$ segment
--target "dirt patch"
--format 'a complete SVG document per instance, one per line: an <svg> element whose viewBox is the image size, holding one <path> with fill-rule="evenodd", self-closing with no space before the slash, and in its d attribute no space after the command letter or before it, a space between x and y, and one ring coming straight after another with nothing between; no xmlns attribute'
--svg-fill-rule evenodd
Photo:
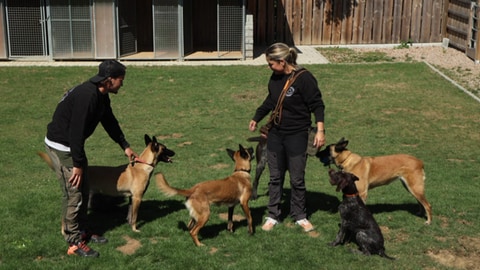
<svg viewBox="0 0 480 270"><path fill-rule="evenodd" d="M184 142L177 144L177 146L182 147L189 145L192 145L193 143L189 141L185 141L187 142Z"/></svg>
<svg viewBox="0 0 480 270"><path fill-rule="evenodd" d="M230 164L220 163L210 166L208 167L210 168L215 169L219 170L217 169L222 169L227 168L231 166Z"/></svg>
<svg viewBox="0 0 480 270"><path fill-rule="evenodd" d="M480 238L462 237L457 240L458 245L454 248L449 250L431 250L427 252L428 256L439 263L448 267L460 269L465 269L469 270L478 269L478 265L480 265Z"/></svg>
<svg viewBox="0 0 480 270"><path fill-rule="evenodd" d="M172 133L174 134L166 135L160 135L154 136L158 139L163 140L172 138L179 139L177 138L182 138L183 136L183 134L181 133Z"/></svg>
<svg viewBox="0 0 480 270"><path fill-rule="evenodd" d="M312 231L308 232L308 235L313 238L317 238L320 237L320 233L316 231Z"/></svg>
<svg viewBox="0 0 480 270"><path fill-rule="evenodd" d="M131 255L135 253L142 245L141 245L140 241L137 240L129 237L130 236L124 236L123 238L126 242L126 244L122 246L117 247L117 250L121 252L125 255Z"/></svg>

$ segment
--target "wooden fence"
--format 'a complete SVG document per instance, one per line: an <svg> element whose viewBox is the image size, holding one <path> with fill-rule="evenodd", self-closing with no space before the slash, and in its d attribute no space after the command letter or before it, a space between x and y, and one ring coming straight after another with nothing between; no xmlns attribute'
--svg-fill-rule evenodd
<svg viewBox="0 0 480 270"><path fill-rule="evenodd" d="M421 43L442 42L442 34L444 30L444 14L449 0L246 0L247 13L254 14L254 39L256 45L266 45L279 41L297 45L329 45L352 44L392 44L406 42Z"/></svg>
<svg viewBox="0 0 480 270"><path fill-rule="evenodd" d="M450 46L465 52L468 56L476 61L478 61L480 57L480 48L478 45L480 39L478 31L480 14L479 1L461 0L449 0L448 6L446 8L445 32L444 37L448 39Z"/></svg>
<svg viewBox="0 0 480 270"><path fill-rule="evenodd" d="M445 31L445 37L449 39L450 45L460 50L465 51L467 46L467 42L469 35L469 29L471 2L470 0L449 0L449 3L446 9Z"/></svg>

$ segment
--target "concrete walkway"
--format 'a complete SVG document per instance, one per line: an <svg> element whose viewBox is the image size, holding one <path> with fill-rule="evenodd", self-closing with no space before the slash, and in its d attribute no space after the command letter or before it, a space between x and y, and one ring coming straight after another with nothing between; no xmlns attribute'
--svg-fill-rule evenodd
<svg viewBox="0 0 480 270"><path fill-rule="evenodd" d="M311 46L296 46L298 53L297 63L300 65L309 64L325 64L329 62L325 57L318 52L315 47ZM256 53L253 60L239 61L244 63L246 65L266 65L265 54L263 53L264 49Z"/></svg>
<svg viewBox="0 0 480 270"><path fill-rule="evenodd" d="M250 60L202 60L174 61L163 60L153 61L120 61L127 66L191 66L214 65L218 66L241 65L266 65L265 56L262 49L257 49L254 53L254 58ZM17 60L15 61L0 61L0 67L31 66L98 66L100 61L29 61ZM325 64L329 61L312 46L296 46L298 53L297 63L300 65L309 64Z"/></svg>

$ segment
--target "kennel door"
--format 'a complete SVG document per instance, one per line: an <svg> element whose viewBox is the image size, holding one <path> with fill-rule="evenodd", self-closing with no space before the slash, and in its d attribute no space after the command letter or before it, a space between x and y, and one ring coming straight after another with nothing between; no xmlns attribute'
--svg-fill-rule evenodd
<svg viewBox="0 0 480 270"><path fill-rule="evenodd" d="M183 18L182 14L182 0L153 0L153 21L154 43L154 57L158 59L181 59L182 55L181 39L182 23Z"/></svg>
<svg viewBox="0 0 480 270"><path fill-rule="evenodd" d="M217 25L218 29L217 34L217 39L218 57L221 58L244 59L244 45L245 35L244 31L245 19L245 5L244 0L218 0Z"/></svg>
<svg viewBox="0 0 480 270"><path fill-rule="evenodd" d="M46 59L48 52L47 37L46 12L45 1L18 0L13 1L5 1L5 21L7 28L9 58L23 58L36 59L34 58Z"/></svg>
<svg viewBox="0 0 480 270"><path fill-rule="evenodd" d="M124 0L118 0L118 9L117 13L118 23L119 47L120 56L122 57L130 55L137 53L137 46L136 11L136 1Z"/></svg>
<svg viewBox="0 0 480 270"><path fill-rule="evenodd" d="M54 59L90 59L94 58L94 53L92 19L92 11L89 0L50 0L50 5L49 9L50 13L51 45L52 43L52 55Z"/></svg>

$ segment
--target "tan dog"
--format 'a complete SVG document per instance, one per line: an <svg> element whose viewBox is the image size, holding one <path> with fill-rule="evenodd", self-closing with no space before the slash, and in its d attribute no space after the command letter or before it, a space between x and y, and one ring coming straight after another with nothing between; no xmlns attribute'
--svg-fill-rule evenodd
<svg viewBox="0 0 480 270"><path fill-rule="evenodd" d="M241 145L239 145L239 150L235 151L228 149L226 150L235 163L235 169L233 174L222 180L212 180L199 183L191 188L186 190L174 188L169 185L162 174L156 174L156 181L160 190L168 196L179 195L186 197L187 200L185 204L189 211L191 218L187 226L190 231L190 234L196 246L204 246L198 239L198 233L208 220L210 215L210 204L228 205L228 222L227 229L233 233L233 223L232 218L235 205L240 204L247 218L249 234L253 234L252 218L248 204L252 192L250 171L251 167L251 161L253 158L253 148L246 149Z"/></svg>
<svg viewBox="0 0 480 270"><path fill-rule="evenodd" d="M158 143L155 137L151 138L145 133L145 141L146 147L138 158L127 164L116 167L98 166L89 166L88 171L90 194L90 199L94 193L99 193L111 196L125 196L129 197L130 201L129 209L127 219L131 227L134 232L139 232L136 226L136 222L139 208L143 195L146 191L148 186L150 177L156 165L159 161L166 162L171 162L170 158L176 154L173 151L168 149L165 145ZM40 152L39 155L46 161L50 168L54 169L51 159L46 153Z"/></svg>
<svg viewBox="0 0 480 270"><path fill-rule="evenodd" d="M422 161L410 155L401 154L373 157L363 157L357 154L353 153L347 149L348 141L343 138L338 142L330 145L316 155L325 166L334 164L346 172L356 175L360 179L355 183L362 201L366 202L368 190L379 186L386 185L399 178L406 188L417 200L423 207L421 212L425 212L427 217L426 224L430 224L432 219L431 206L426 199L424 193L425 179L424 166Z"/></svg>

